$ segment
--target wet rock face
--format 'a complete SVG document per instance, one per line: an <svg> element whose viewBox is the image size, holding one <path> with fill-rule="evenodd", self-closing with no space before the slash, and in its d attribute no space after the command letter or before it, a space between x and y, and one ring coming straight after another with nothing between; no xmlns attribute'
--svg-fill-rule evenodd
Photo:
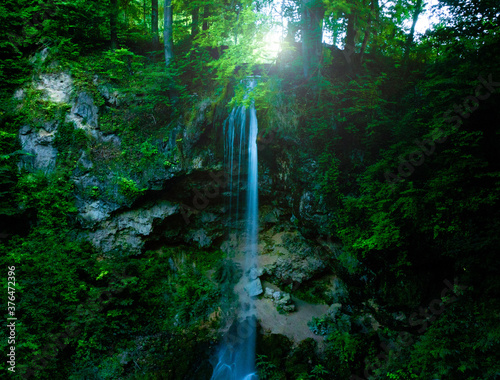
<svg viewBox="0 0 500 380"><path fill-rule="evenodd" d="M76 128L90 130L98 128L98 110L97 106L95 106L93 98L89 94L85 92L80 92L77 96L75 100L73 101L72 106L70 113L66 117L66 122L73 122Z"/></svg>
<svg viewBox="0 0 500 380"><path fill-rule="evenodd" d="M83 228L94 228L97 224L105 221L109 217L112 212L117 210L121 206L117 204L111 204L110 202L106 202L102 200L95 200L91 202L87 201L77 201L77 206L79 210L78 218ZM87 179L92 180L92 176ZM96 182L91 182L98 184L97 179Z"/></svg>
<svg viewBox="0 0 500 380"><path fill-rule="evenodd" d="M326 209L322 196L318 200L316 194L312 191L306 190L302 195L300 199L299 212L302 221L312 226L317 229L320 233L324 234L328 234L328 226L329 216Z"/></svg>
<svg viewBox="0 0 500 380"><path fill-rule="evenodd" d="M294 256L278 258L276 262L266 268L266 272L271 276L284 285L288 285L291 284L293 289L296 289L302 283L320 274L326 267L325 263L318 257L301 257L295 254Z"/></svg>
<svg viewBox="0 0 500 380"><path fill-rule="evenodd" d="M282 232L274 233L272 228L268 231L273 235L264 234L263 239L271 244L264 250L270 255L268 263L263 268L265 275L272 282L278 285L285 286L289 285L293 290L298 288L303 282L319 276L327 268L324 256L325 252L322 247L316 244L316 242L305 239L296 229L295 232L290 224L283 224Z"/></svg>
<svg viewBox="0 0 500 380"><path fill-rule="evenodd" d="M221 161L214 152L213 144L205 138L206 115L212 106L210 99L200 101L192 118L185 125L179 122L170 129L161 143L152 142L160 154L171 154L171 163L160 168L145 168L141 176L122 170L135 180L141 193L138 204L120 197L117 182L122 173L97 173L102 160L122 153L122 141L118 135L110 134L99 119L103 110L96 105L91 92L76 90L71 76L68 72L40 74L31 87L40 90L42 100L56 104L63 112L57 120L38 120L24 126L19 131L19 138L22 148L27 154L20 157L19 166L31 172L39 170L49 173L56 169L58 150L55 145L57 134L68 126L62 122L72 123L79 134L91 142L75 154L75 165L71 178L74 183L78 221L82 230L81 236L87 238L98 249L105 253L118 249L140 253L148 242L159 241L188 244L203 248L216 248L230 253L238 248L234 242L223 238L228 230L223 192L227 191L222 184L227 180ZM259 225L261 229L278 228L293 215L317 231L325 227L328 215L314 189L314 173L316 165L312 160L304 161L296 154L297 145L289 143L278 151L273 147L283 145L277 136L260 143L259 195L263 201L259 213ZM319 273L325 268L324 262L307 244L287 242L290 253L262 270L284 284L298 285ZM119 92L108 84L102 84L97 76L93 82L105 101L104 107L127 106L133 97ZM20 101L30 95L29 91L19 89L14 97ZM169 186L180 178L187 180L172 191ZM265 160L266 154L274 164L266 166ZM254 293L263 292L256 282ZM96 154L99 148L103 154Z"/></svg>
<svg viewBox="0 0 500 380"><path fill-rule="evenodd" d="M81 236L87 238L96 247L104 252L108 252L118 249L122 249L131 252L139 253L143 247L145 242L145 238L152 233L154 223L164 219L178 211L178 205L166 201L151 204L147 204L137 209L124 212L106 220L106 209L99 207L103 205L96 201L95 208L87 213L88 216L93 216L96 220L100 219L103 220L94 231L88 232L82 232Z"/></svg>
<svg viewBox="0 0 500 380"><path fill-rule="evenodd" d="M36 130L27 125L21 128L19 132L19 138L22 150L27 154L20 157L19 167L31 171L42 170L47 173L51 172L56 168L57 150L53 145L55 137L55 129L49 132L43 128Z"/></svg>

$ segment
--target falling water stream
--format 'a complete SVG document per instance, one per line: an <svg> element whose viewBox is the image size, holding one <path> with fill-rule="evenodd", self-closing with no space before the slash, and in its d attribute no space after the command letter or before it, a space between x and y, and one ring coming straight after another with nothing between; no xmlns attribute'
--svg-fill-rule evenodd
<svg viewBox="0 0 500 380"><path fill-rule="evenodd" d="M240 183L246 184L245 220L244 218L246 236L244 252L243 273L247 274L257 267L258 196L257 140L258 126L256 112L253 99L248 107L242 106L234 107L224 126L225 144L225 162L229 175L228 190L231 195L229 201L229 214L232 224L237 224L239 219L240 201ZM238 312L239 318L231 327L225 337L219 350L218 361L214 369L211 380L251 380L258 379L255 370L256 318L254 301L247 291L238 293L240 309ZM256 85L256 79L251 77L247 79L247 90L251 91ZM249 290L252 285L252 276L243 278L247 283L244 289ZM246 182L244 177L246 173Z"/></svg>

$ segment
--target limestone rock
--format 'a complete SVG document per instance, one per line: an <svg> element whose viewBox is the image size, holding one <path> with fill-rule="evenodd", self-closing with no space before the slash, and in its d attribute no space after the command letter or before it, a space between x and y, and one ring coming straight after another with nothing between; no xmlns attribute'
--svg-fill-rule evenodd
<svg viewBox="0 0 500 380"><path fill-rule="evenodd" d="M22 149L28 155L22 155L20 161L19 166L24 168L29 171L43 170L48 173L53 171L55 169L57 156L57 149L52 145L55 137L55 131L49 132L41 128L37 131L35 131L29 126L23 126L19 132L19 138Z"/></svg>
<svg viewBox="0 0 500 380"><path fill-rule="evenodd" d="M333 288L331 291L331 297L335 303L341 303L348 299L349 294L348 290L346 286L340 279L336 277L333 281Z"/></svg>
<svg viewBox="0 0 500 380"><path fill-rule="evenodd" d="M13 97L16 100L20 100L24 99L25 95L25 90L21 88L20 88L16 90L15 91Z"/></svg>
<svg viewBox="0 0 500 380"><path fill-rule="evenodd" d="M204 229L197 229L199 230L191 231L188 235L188 236L187 240L197 242L200 248L209 247L212 243L212 239L207 233Z"/></svg>
<svg viewBox="0 0 500 380"><path fill-rule="evenodd" d="M76 177L80 177L84 175L90 171L94 166L90 158L84 150L77 162L76 168L74 169L73 176Z"/></svg>
<svg viewBox="0 0 500 380"><path fill-rule="evenodd" d="M280 310L287 312L291 312L295 311L295 306L293 302L289 293L277 291L274 291L270 288L266 288L266 292L264 296L266 298L272 299L274 305Z"/></svg>
<svg viewBox="0 0 500 380"><path fill-rule="evenodd" d="M288 312L294 312L296 307L295 306L294 304L289 304L291 305L283 305L282 307L283 311L290 313Z"/></svg>
<svg viewBox="0 0 500 380"><path fill-rule="evenodd" d="M251 298L252 297L257 296L263 293L262 283L261 283L260 279L256 279L251 281L245 286L245 288Z"/></svg>
<svg viewBox="0 0 500 380"><path fill-rule="evenodd" d="M154 222L163 219L178 212L178 205L165 201L160 201L153 204L146 204L139 208L134 210L129 210L117 215L98 224L94 231L81 233L97 248L105 252L109 252L115 249L126 249L130 252L140 252L144 244L144 236L148 236L152 231ZM107 212L96 207L94 212L98 215L94 217L101 217L100 212Z"/></svg>
<svg viewBox="0 0 500 380"><path fill-rule="evenodd" d="M266 268L268 273L284 284L292 284L296 286L318 274L326 268L325 263L318 257L306 257L304 258L295 255L287 257L281 257L273 264Z"/></svg>
<svg viewBox="0 0 500 380"><path fill-rule="evenodd" d="M258 278L259 277L257 268L253 267L249 270L248 277L251 279L249 280L254 280Z"/></svg>
<svg viewBox="0 0 500 380"><path fill-rule="evenodd" d="M305 191L302 195L300 200L299 209L299 213L301 221L306 223L310 225L310 227L318 231L323 234L328 234L329 232L326 228L328 221L330 217L327 212L325 205L325 203L321 197L318 198L313 191Z"/></svg>
<svg viewBox="0 0 500 380"><path fill-rule="evenodd" d="M268 287L266 287L264 297L270 299L274 298L273 297L274 290Z"/></svg>
<svg viewBox="0 0 500 380"><path fill-rule="evenodd" d="M114 211L120 206L111 204L102 200L91 200L82 203L77 202L77 206L79 209L79 218L82 226L87 228L94 227L98 223L105 221L113 211ZM90 179L93 177L85 176L86 179Z"/></svg>
<svg viewBox="0 0 500 380"><path fill-rule="evenodd" d="M291 298L289 293L287 293L283 292L280 297L276 301L277 304L283 304L283 305L291 303Z"/></svg>
<svg viewBox="0 0 500 380"><path fill-rule="evenodd" d="M279 217L282 213L278 208L274 208L270 210L265 208L261 211L259 210L262 214L261 218L260 216L259 224L267 224L265 223L271 224L275 224L279 222Z"/></svg>
<svg viewBox="0 0 500 380"><path fill-rule="evenodd" d="M35 83L35 87L40 90L44 91L46 99L55 103L69 103L73 86L73 81L71 76L66 72L61 72L59 73L47 73L41 74L39 78Z"/></svg>
<svg viewBox="0 0 500 380"><path fill-rule="evenodd" d="M66 115L66 122L73 122L77 128L88 130L96 129L98 126L98 109L95 105L93 99L87 92L82 92L78 94L78 95L72 106L70 113Z"/></svg>

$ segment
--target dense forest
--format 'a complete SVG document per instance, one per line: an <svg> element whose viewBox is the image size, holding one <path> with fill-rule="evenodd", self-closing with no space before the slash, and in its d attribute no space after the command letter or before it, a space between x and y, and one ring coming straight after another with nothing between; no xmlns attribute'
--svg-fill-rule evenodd
<svg viewBox="0 0 500 380"><path fill-rule="evenodd" d="M240 277L258 278L264 287L255 298L257 310L256 379L434 379L447 380L500 379L500 2L496 0L336 0L164 0L4 0L0 5L0 253L4 324L0 340L2 379L210 379L217 362L217 351L234 324ZM255 106L258 121L259 261L258 274L245 274L240 265L237 231L243 219L228 220L228 170L224 139L233 106ZM244 84L247 77L258 78L253 89ZM432 15L433 22L427 30L418 27Z"/></svg>

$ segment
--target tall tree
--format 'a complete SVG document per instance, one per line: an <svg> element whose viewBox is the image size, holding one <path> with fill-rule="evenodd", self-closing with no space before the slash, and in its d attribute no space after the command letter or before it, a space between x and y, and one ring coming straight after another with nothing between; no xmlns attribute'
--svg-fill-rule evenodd
<svg viewBox="0 0 500 380"><path fill-rule="evenodd" d="M192 17L191 31L191 35L193 39L195 38L198 32L199 26L199 8L197 4L195 3L191 13Z"/></svg>
<svg viewBox="0 0 500 380"><path fill-rule="evenodd" d="M301 16L302 20L302 45L303 61L304 77L309 77L311 70L315 68L321 60L322 52L323 19L324 18L325 10L322 0L302 0L301 6L302 8Z"/></svg>
<svg viewBox="0 0 500 380"><path fill-rule="evenodd" d="M152 0L151 2L152 6L151 11L152 33L152 41L153 49L157 49L159 45L158 21L158 0Z"/></svg>
<svg viewBox="0 0 500 380"><path fill-rule="evenodd" d="M205 31L209 29L209 17L211 16L210 5L206 4L205 3L203 10L203 19L202 30Z"/></svg>
<svg viewBox="0 0 500 380"><path fill-rule="evenodd" d="M347 22L345 42L344 49L345 51L354 52L355 42L357 32L356 28L356 24L357 14L356 6L353 2L349 2L350 10L347 16Z"/></svg>
<svg viewBox="0 0 500 380"><path fill-rule="evenodd" d="M373 19L377 20L378 16L378 0L371 0L370 5L370 11L368 17L367 24L365 29L364 36L359 56L359 63L362 63L364 54L371 34L373 29L372 24Z"/></svg>
<svg viewBox="0 0 500 380"><path fill-rule="evenodd" d="M409 54L409 52L413 43L415 27L418 20L419 15L421 11L422 5L422 0L417 0L417 2L414 10L411 29L409 35L408 35L405 49L405 53L404 60L407 61Z"/></svg>
<svg viewBox="0 0 500 380"><path fill-rule="evenodd" d="M170 61L174 58L173 44L173 19L172 4L171 0L164 0L164 40L165 62L168 67Z"/></svg>

